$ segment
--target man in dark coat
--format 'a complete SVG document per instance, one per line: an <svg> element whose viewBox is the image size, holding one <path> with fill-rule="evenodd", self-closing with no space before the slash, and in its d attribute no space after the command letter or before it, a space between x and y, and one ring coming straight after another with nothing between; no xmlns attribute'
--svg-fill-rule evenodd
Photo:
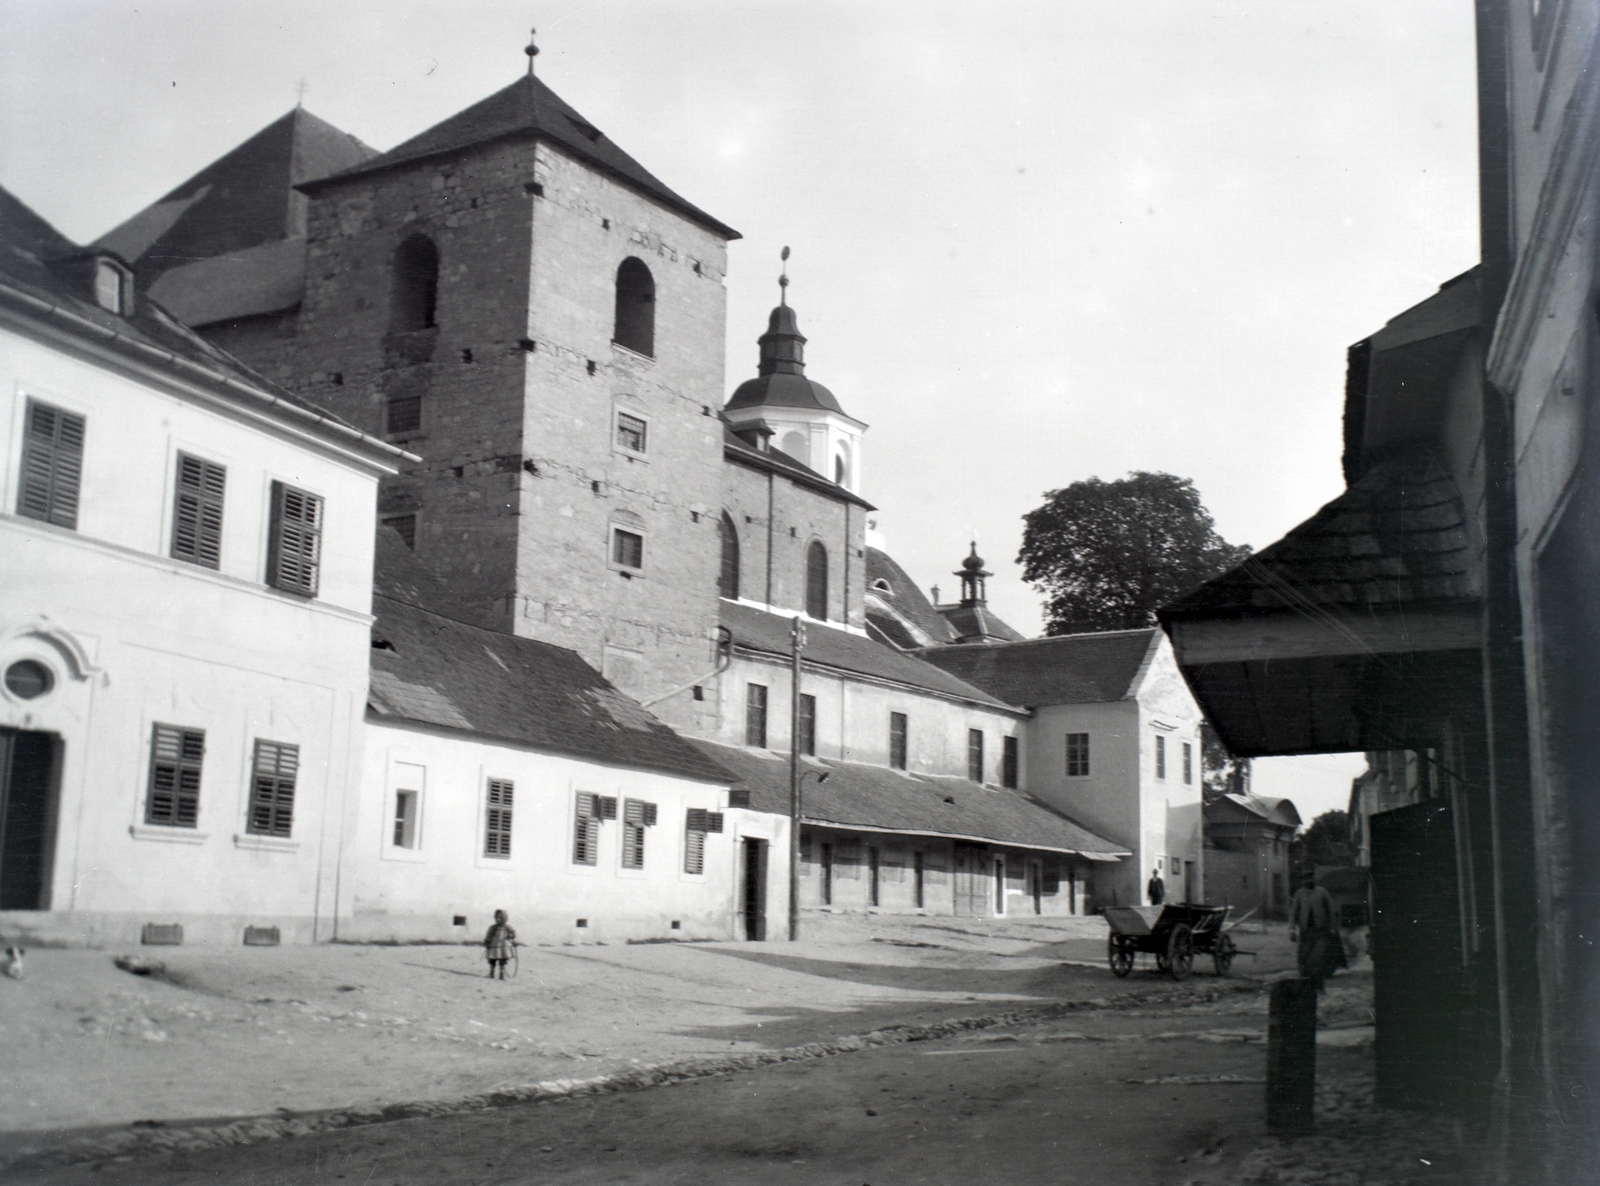
<svg viewBox="0 0 1600 1186"><path fill-rule="evenodd" d="M1148 899L1151 905L1160 905L1164 902L1165 892L1164 882L1161 876L1159 866L1152 873L1151 877L1147 884L1146 891Z"/></svg>
<svg viewBox="0 0 1600 1186"><path fill-rule="evenodd" d="M1314 879L1308 875L1291 900L1290 938L1297 943L1297 956L1300 978L1313 981L1318 992L1322 991L1323 983L1337 968L1347 966L1342 939L1337 924L1335 907L1330 894L1325 887L1315 884Z"/></svg>

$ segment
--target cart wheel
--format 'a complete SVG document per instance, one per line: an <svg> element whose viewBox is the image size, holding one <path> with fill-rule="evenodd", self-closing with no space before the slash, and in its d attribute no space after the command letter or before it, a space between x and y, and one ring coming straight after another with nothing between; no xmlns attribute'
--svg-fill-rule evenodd
<svg viewBox="0 0 1600 1186"><path fill-rule="evenodd" d="M1226 976L1236 953L1236 946L1229 935L1222 933L1217 936L1212 955L1217 976Z"/></svg>
<svg viewBox="0 0 1600 1186"><path fill-rule="evenodd" d="M1168 969L1175 980L1184 980L1192 973L1194 957L1192 930L1187 924L1179 924L1173 928L1169 942L1167 957Z"/></svg>
<svg viewBox="0 0 1600 1186"><path fill-rule="evenodd" d="M1123 978L1129 975L1135 963L1135 951L1132 941L1118 935L1110 935L1108 945L1108 949L1110 968L1117 977Z"/></svg>

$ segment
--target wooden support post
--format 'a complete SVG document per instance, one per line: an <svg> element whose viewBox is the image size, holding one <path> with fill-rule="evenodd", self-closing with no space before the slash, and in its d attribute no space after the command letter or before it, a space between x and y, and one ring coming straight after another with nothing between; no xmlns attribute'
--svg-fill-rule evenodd
<svg viewBox="0 0 1600 1186"><path fill-rule="evenodd" d="M1270 1131L1284 1135L1309 1133L1313 1127L1313 1105L1315 1081L1317 992L1314 982L1306 979L1279 980L1270 987L1266 1092L1267 1102L1267 1124Z"/></svg>

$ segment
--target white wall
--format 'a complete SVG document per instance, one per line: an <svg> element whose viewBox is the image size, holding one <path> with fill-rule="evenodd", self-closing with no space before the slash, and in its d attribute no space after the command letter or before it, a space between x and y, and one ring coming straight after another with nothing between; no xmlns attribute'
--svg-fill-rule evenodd
<svg viewBox="0 0 1600 1186"><path fill-rule="evenodd" d="M280 926L285 942L326 937L331 917L338 802L357 771L356 734L365 697L377 466L258 419L251 411L184 395L0 330L0 547L8 579L0 582L0 672L23 657L46 664L57 677L51 693L28 701L0 690L0 726L53 733L63 741L47 912L11 911L0 917L7 931L97 942L135 942L143 923L183 923L186 941L239 943L244 925ZM29 395L87 418L77 531L15 515L24 407ZM263 584L271 482L275 478L323 495L326 505L320 594L313 600L281 593ZM175 455L181 449L228 466L221 566L217 572L169 558ZM153 724L157 722L206 732L198 824L194 829L144 824ZM256 739L297 744L300 762L292 832L287 840L251 836L246 827L251 758Z"/></svg>
<svg viewBox="0 0 1600 1186"><path fill-rule="evenodd" d="M769 840L768 901L769 934L781 935L786 883L786 821L765 814L727 810L728 788L661 774L616 768L439 730L373 720L369 727L359 805L345 841L338 928L340 939L480 941L495 909L506 909L521 940L535 942L607 942L654 938L735 938L739 856L744 837ZM579 791L618 798L618 819L601 822L595 864L573 861L576 796ZM490 779L511 779L514 789L511 854L506 858L484 856L486 783ZM623 801L630 798L656 804L658 823L646 829L643 869L622 868ZM685 872L686 812L690 807L725 813L723 833L706 835L703 874ZM421 804L415 848L394 846L395 792L419 778Z"/></svg>

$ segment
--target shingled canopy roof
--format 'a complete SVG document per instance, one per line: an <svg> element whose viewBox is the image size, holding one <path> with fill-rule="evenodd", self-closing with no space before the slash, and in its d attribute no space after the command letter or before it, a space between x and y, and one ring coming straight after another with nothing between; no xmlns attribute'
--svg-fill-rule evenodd
<svg viewBox="0 0 1600 1186"><path fill-rule="evenodd" d="M697 781L728 785L729 773L613 686L571 650L458 621L402 598L418 598L437 605L441 587L403 557L404 545L390 528L380 532L368 709L376 718L435 726L612 766L655 771Z"/></svg>
<svg viewBox="0 0 1600 1186"><path fill-rule="evenodd" d="M922 659L1011 703L1032 707L1048 705L1113 702L1133 697L1160 642L1161 632L1153 628L1057 636L977 646L931 647L918 652Z"/></svg>
<svg viewBox="0 0 1600 1186"><path fill-rule="evenodd" d="M828 773L828 780L820 785L813 777L804 783L802 823L973 841L1078 855L1097 861L1114 861L1129 852L1019 791L987 788L960 778L907 773L859 763L805 759L806 770ZM789 809L789 767L787 761L762 751L698 740L696 744L713 762L733 772L738 786L749 789L751 809L785 815Z"/></svg>
<svg viewBox="0 0 1600 1186"><path fill-rule="evenodd" d="M312 194L326 185L500 140L525 137L545 140L673 209L727 240L739 239L741 234L689 203L654 176L536 77L525 76L494 94L374 158L321 181L302 186Z"/></svg>
<svg viewBox="0 0 1600 1186"><path fill-rule="evenodd" d="M871 639L813 621L806 621L805 665L825 667L913 687L953 699L1021 713L1020 709L912 655L902 653ZM792 618L725 600L721 603L721 621L732 633L734 644L739 648L786 659L789 654Z"/></svg>

